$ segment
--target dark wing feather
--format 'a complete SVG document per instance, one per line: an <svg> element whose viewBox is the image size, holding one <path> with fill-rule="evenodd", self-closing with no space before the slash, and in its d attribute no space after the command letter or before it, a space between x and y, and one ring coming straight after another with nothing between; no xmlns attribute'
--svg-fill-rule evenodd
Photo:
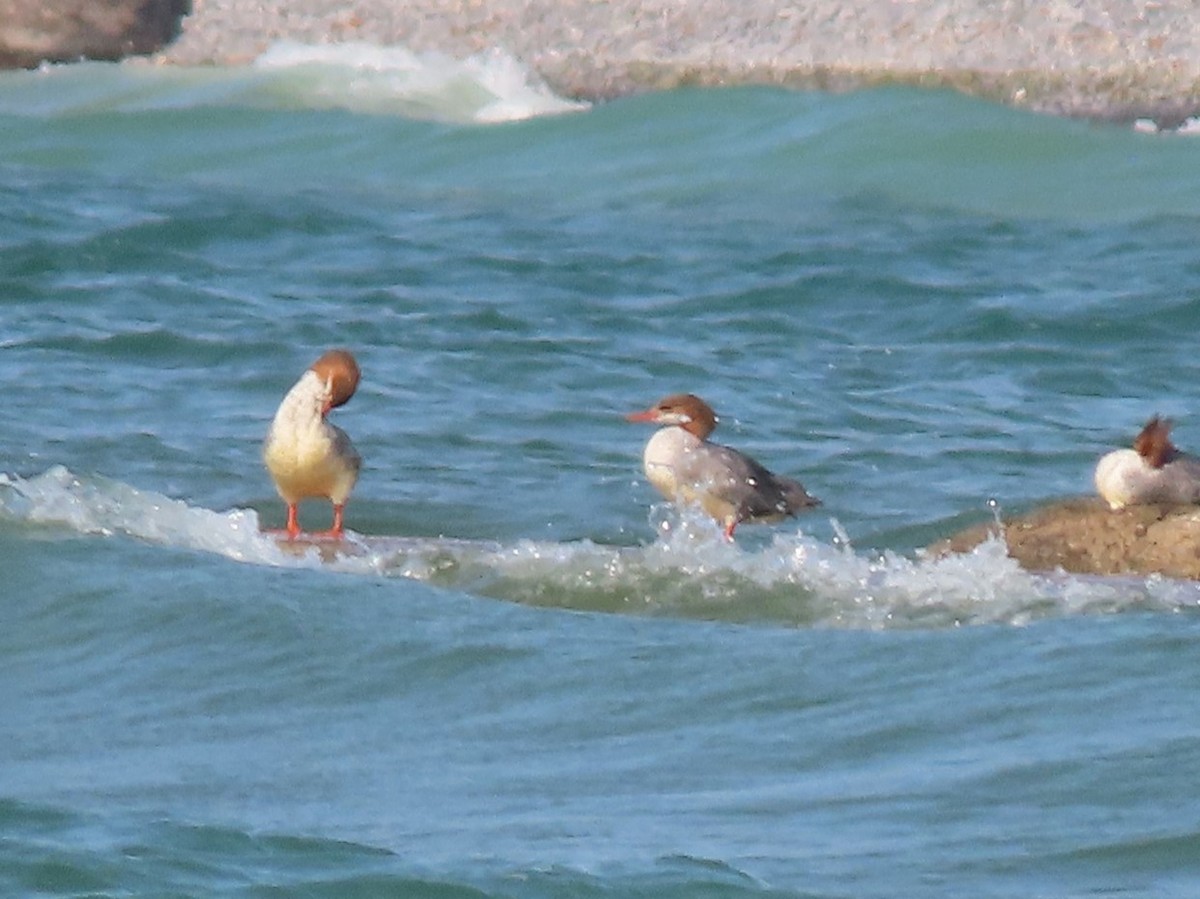
<svg viewBox="0 0 1200 899"><path fill-rule="evenodd" d="M791 479L775 475L755 460L729 447L709 442L706 447L721 464L721 468L729 473L708 485L714 494L735 508L738 520L775 517L795 514L799 509L819 505L819 501L808 494L800 483ZM687 473L694 481L704 477L702 470L694 470Z"/></svg>

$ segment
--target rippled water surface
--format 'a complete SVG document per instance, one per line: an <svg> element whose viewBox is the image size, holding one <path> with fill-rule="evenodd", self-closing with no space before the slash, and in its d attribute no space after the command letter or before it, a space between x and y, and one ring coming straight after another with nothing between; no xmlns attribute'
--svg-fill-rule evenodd
<svg viewBox="0 0 1200 899"><path fill-rule="evenodd" d="M251 69L190 71L87 65L0 76L0 559L0 721L0 891L6 895L401 896L1193 897L1200 882L1200 808L1189 771L1200 744L1193 691L1200 662L1200 596L1190 583L1026 574L993 542L964 557L926 558L920 547L995 513L1089 491L1093 462L1157 412L1176 418L1178 443L1200 448L1194 335L1200 327L1200 146L1193 138L1030 116L944 94L893 90L831 95L755 90L678 91L581 109L543 91L503 56L461 63L386 55L360 67L343 55L283 46ZM260 457L262 435L283 393L327 346L352 347L365 373L358 395L334 415L365 458L343 545L282 546L259 530L284 520ZM743 527L731 546L708 521L664 506L639 474L646 431L622 416L681 389L704 395L722 416L718 437L803 482L824 506L776 527ZM327 507L305 505L305 523L324 525Z"/></svg>

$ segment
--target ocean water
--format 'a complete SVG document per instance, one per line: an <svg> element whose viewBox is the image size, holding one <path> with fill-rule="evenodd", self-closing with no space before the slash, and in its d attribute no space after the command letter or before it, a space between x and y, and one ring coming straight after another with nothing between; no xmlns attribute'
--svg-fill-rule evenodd
<svg viewBox="0 0 1200 899"><path fill-rule="evenodd" d="M1034 116L945 93L892 88L839 95L748 88L654 93L592 107L556 97L503 53L459 61L388 48L277 46L249 68L194 70L87 64L0 75L0 384L0 896L391 897L1194 897L1200 889L1200 802L1192 769L1199 750L1200 590L1168 579L1101 579L1024 573L992 542L965 556L933 560L920 549L968 524L1090 490L1091 466L1156 412L1176 418L1179 445L1200 448L1195 384L1200 382L1200 145L1194 136ZM353 348L365 375L354 401L333 414L365 458L342 550L282 547L259 531L284 519L260 458L261 438L282 394L329 346ZM722 417L717 436L802 481L824 506L776 527L743 527L731 546L710 522L660 502L638 470L647 431L622 416L682 389L706 396ZM325 526L329 510L316 502L301 510L306 526Z"/></svg>

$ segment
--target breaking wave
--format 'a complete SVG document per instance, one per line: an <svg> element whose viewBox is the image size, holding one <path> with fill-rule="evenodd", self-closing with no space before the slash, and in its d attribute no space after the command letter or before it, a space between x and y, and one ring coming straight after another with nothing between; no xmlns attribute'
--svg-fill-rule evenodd
<svg viewBox="0 0 1200 899"><path fill-rule="evenodd" d="M460 60L440 53L415 53L404 47L354 43L311 45L283 41L273 44L248 66L220 67L152 67L135 61L122 64L89 62L43 66L40 70L3 73L0 113L57 117L117 112L132 113L219 107L286 110L334 110L438 121L487 124L515 121L588 109L588 105L557 96L532 70L502 50L490 50Z"/></svg>
<svg viewBox="0 0 1200 899"><path fill-rule="evenodd" d="M1200 606L1198 586L1162 578L1108 578L1028 573L1007 556L1002 541L992 539L966 554L941 557L857 553L844 536L827 545L800 532L782 533L757 550L725 542L710 522L663 507L658 539L645 546L609 546L586 540L562 543L528 540L510 542L351 534L342 542L307 540L289 542L261 531L255 510L213 511L106 478L80 476L59 465L29 479L0 474L0 520L28 528L88 535L123 536L158 545L210 553L243 563L340 572L344 575L412 579L447 589L531 605L590 611L856 629L933 628L988 624L1022 625L1046 617L1155 610L1174 611Z"/></svg>

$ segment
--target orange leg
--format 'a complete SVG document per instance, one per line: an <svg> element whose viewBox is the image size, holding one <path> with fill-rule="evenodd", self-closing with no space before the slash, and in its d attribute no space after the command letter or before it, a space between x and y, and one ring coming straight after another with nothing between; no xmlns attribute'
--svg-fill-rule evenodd
<svg viewBox="0 0 1200 899"><path fill-rule="evenodd" d="M333 509L333 520L331 528L325 531L316 532L312 532L310 536L317 537L325 537L337 540L344 539L344 504L334 504Z"/></svg>
<svg viewBox="0 0 1200 899"><path fill-rule="evenodd" d="M728 521L724 529L724 535L727 541L732 542L734 541L734 532L738 523L736 519Z"/></svg>
<svg viewBox="0 0 1200 899"><path fill-rule="evenodd" d="M344 535L343 528L344 510L345 504L334 504L333 509L333 520L329 535L337 539L342 539Z"/></svg>
<svg viewBox="0 0 1200 899"><path fill-rule="evenodd" d="M287 504L287 522L284 529L266 528L263 529L263 533L274 534L281 534L292 540L300 536L302 532L298 520L298 507L294 504Z"/></svg>
<svg viewBox="0 0 1200 899"><path fill-rule="evenodd" d="M310 537L326 537L339 540L344 539L344 504L334 504L333 509L333 521L330 530L309 532ZM287 508L287 524L283 531L289 540L297 539L304 533L299 525L298 514L298 504L288 503Z"/></svg>
<svg viewBox="0 0 1200 899"><path fill-rule="evenodd" d="M300 535L301 531L298 519L298 504L294 503L287 503L287 521L285 530L289 539L294 539Z"/></svg>
<svg viewBox="0 0 1200 899"><path fill-rule="evenodd" d="M288 520L287 527L283 530L288 532L288 540L294 540L300 536L300 511L295 503L288 503Z"/></svg>

